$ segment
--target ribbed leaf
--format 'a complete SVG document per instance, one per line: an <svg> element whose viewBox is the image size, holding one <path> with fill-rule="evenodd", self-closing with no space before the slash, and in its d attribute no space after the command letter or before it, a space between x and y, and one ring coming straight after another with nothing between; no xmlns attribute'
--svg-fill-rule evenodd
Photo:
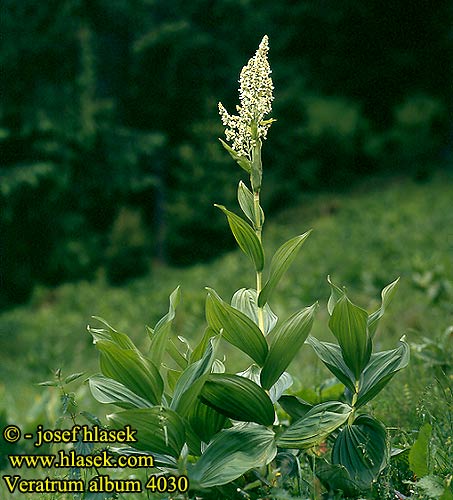
<svg viewBox="0 0 453 500"><path fill-rule="evenodd" d="M251 164L249 160L244 156L239 155L225 142L221 139L219 138L220 141L223 146L228 152L233 159L237 162L240 167L244 169L247 173L251 174Z"/></svg>
<svg viewBox="0 0 453 500"><path fill-rule="evenodd" d="M180 415L185 416L190 410L197 398L200 390L203 384L203 381L198 382L200 378L210 372L220 338L220 336L210 338L204 354L202 358L189 366L183 371L176 384L172 401L170 407L175 410L177 410Z"/></svg>
<svg viewBox="0 0 453 500"><path fill-rule="evenodd" d="M311 306L304 309L294 314L284 322L276 327L272 335L272 339L268 355L261 371L261 384L263 388L268 389L276 382L303 345L312 327L314 314L319 304L316 303Z"/></svg>
<svg viewBox="0 0 453 500"><path fill-rule="evenodd" d="M186 418L190 425L201 441L208 443L216 433L220 431L224 427L227 417L204 403L199 399L197 399L187 415Z"/></svg>
<svg viewBox="0 0 453 500"><path fill-rule="evenodd" d="M351 370L356 380L358 380L363 369L367 364L371 355L371 342L367 328L368 315L366 311L355 305L344 295L336 304L333 310L329 323L329 327L339 342L344 361Z"/></svg>
<svg viewBox="0 0 453 500"><path fill-rule="evenodd" d="M287 389L292 386L293 380L290 374L286 372L284 372L272 387L269 389L268 394L270 399L272 403L276 403L280 398L283 392ZM244 371L236 374L251 380L261 387L260 376L261 372L261 368L254 364L253 364Z"/></svg>
<svg viewBox="0 0 453 500"><path fill-rule="evenodd" d="M134 393L154 404L160 404L164 385L158 369L149 361L142 356L138 351L130 349L123 349L113 342L103 340L97 342L96 346L100 353L100 366L103 374L121 383Z"/></svg>
<svg viewBox="0 0 453 500"><path fill-rule="evenodd" d="M264 251L261 243L251 226L240 217L226 209L224 206L215 204L227 217L230 228L239 246L244 253L249 256L253 263L257 272L261 272L264 266Z"/></svg>
<svg viewBox="0 0 453 500"><path fill-rule="evenodd" d="M239 183L237 196L239 204L242 210L249 220L251 221L255 228L262 228L264 221L264 213L261 207L259 207L258 225L256 220L254 198L253 194L241 180Z"/></svg>
<svg viewBox="0 0 453 500"><path fill-rule="evenodd" d="M255 324L258 324L258 316L257 293L255 289L240 288L233 296L231 302L231 306L239 310L249 317ZM266 335L270 333L278 321L278 318L267 303L262 309L264 322L264 332Z"/></svg>
<svg viewBox="0 0 453 500"><path fill-rule="evenodd" d="M200 393L200 400L226 416L236 420L248 422L254 422L264 425L272 425L275 419L275 411L272 403L265 391L258 385L249 379L237 375L227 374L211 374L208 377Z"/></svg>
<svg viewBox="0 0 453 500"><path fill-rule="evenodd" d="M326 402L315 406L310 410L301 418L294 423L281 435L277 441L277 445L283 448L296 448L298 449L309 448L322 441L336 429L345 423L353 409L349 405L339 402Z"/></svg>
<svg viewBox="0 0 453 500"><path fill-rule="evenodd" d="M331 281L331 279L330 274L328 277L327 275L327 280L330 286L331 290L331 292L330 296L328 300L327 307L329 315L332 315L333 310L335 306L339 299L340 299L344 296L346 292L345 288L342 289Z"/></svg>
<svg viewBox="0 0 453 500"><path fill-rule="evenodd" d="M306 415L309 410L314 406L307 402L296 396L292 395L284 395L279 398L278 402L284 410L293 420L297 420L301 418Z"/></svg>
<svg viewBox="0 0 453 500"><path fill-rule="evenodd" d="M380 422L369 416L365 415L361 415L355 419L352 425L348 425L341 431L336 440L332 452L332 463L344 466L349 473L350 477L360 490L364 490L369 488L385 465L387 460L386 432L384 427Z"/></svg>
<svg viewBox="0 0 453 500"><path fill-rule="evenodd" d="M376 311L369 316L368 321L368 327L371 338L373 338L377 328L380 318L384 315L385 311L392 299L396 291L400 278L398 278L388 285L382 290L381 295L381 307Z"/></svg>
<svg viewBox="0 0 453 500"><path fill-rule="evenodd" d="M331 372L347 387L353 392L355 392L355 388L354 375L345 363L343 359L341 350L339 346L335 344L321 341L310 335L307 338L306 343L312 346L316 354Z"/></svg>
<svg viewBox="0 0 453 500"><path fill-rule="evenodd" d="M360 388L357 401L357 407L360 407L376 396L385 386L397 372L408 365L410 356L410 350L408 344L402 339L399 347L393 350L384 351L372 355L368 364L363 371L360 382Z"/></svg>
<svg viewBox="0 0 453 500"><path fill-rule="evenodd" d="M273 460L277 452L273 431L260 425L248 425L242 427L236 426L218 433L210 443L198 461L189 473L189 479L192 486L196 488L208 488L230 483L251 469L265 466Z"/></svg>
<svg viewBox="0 0 453 500"><path fill-rule="evenodd" d="M154 332L151 338L151 341L149 353L149 359L153 362L155 366L159 367L166 349L172 323L175 317L175 312L180 299L180 289L179 286L171 293L169 300L169 308L168 312L157 324L154 329Z"/></svg>
<svg viewBox="0 0 453 500"><path fill-rule="evenodd" d="M349 497L355 498L360 492L355 482L352 480L348 471L345 467L339 464L332 464L324 459L320 460L316 460L316 475L327 489L331 491L337 491L341 490L341 492Z"/></svg>
<svg viewBox="0 0 453 500"><path fill-rule="evenodd" d="M221 299L214 290L208 288L208 294L206 300L206 318L209 325L215 332L222 333L223 337L229 342L237 347L262 366L266 358L268 351L268 347L265 339L262 333L256 324L243 313L228 304Z"/></svg>
<svg viewBox="0 0 453 500"><path fill-rule="evenodd" d="M185 433L183 420L173 411L167 408L160 406L156 406L152 408L127 410L106 416L113 428L120 429L127 425L137 432L135 436L138 442L128 443L138 450L147 451L178 457L185 442Z"/></svg>
<svg viewBox="0 0 453 500"><path fill-rule="evenodd" d="M127 409L134 408L145 408L153 406L150 402L134 393L121 383L111 378L99 374L91 377L90 376L89 383L90 390L94 398L99 402L106 404L114 404L119 407Z"/></svg>
<svg viewBox="0 0 453 500"><path fill-rule="evenodd" d="M258 298L258 303L259 307L263 307L269 299L270 296L283 275L287 270L296 257L299 250L311 232L311 229L305 233L291 239L282 245L275 253L271 261L269 274L269 278L262 290Z"/></svg>

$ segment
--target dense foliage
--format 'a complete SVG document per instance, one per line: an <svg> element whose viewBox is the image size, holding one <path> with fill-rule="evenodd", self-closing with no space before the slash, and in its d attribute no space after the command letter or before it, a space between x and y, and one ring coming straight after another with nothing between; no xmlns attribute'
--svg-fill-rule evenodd
<svg viewBox="0 0 453 500"><path fill-rule="evenodd" d="M277 102L275 112L277 132L265 159L273 166L267 173L270 189L263 200L264 206L276 208L298 200L300 190L336 185L379 168L413 170L419 177L427 174L426 162L445 154L449 87L448 76L451 8L448 1L437 2L435 10L428 2L337 2L205 1L97 1L67 0L46 3L35 0L6 0L2 6L3 41L0 51L2 102L0 109L0 175L1 287L0 306L28 298L35 281L50 284L81 277L91 277L101 265L113 284L146 270L151 257L185 265L214 255L217 250L233 243L222 230L222 218L212 210L213 195L227 204L234 199L234 189L225 181L230 168L214 138L222 134L214 106L219 96L228 108L234 94L226 83L265 31L272 39Z"/></svg>

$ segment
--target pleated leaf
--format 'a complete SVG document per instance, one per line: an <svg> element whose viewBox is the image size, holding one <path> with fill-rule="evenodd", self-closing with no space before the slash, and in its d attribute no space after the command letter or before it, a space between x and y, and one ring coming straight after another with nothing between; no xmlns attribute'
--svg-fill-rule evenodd
<svg viewBox="0 0 453 500"><path fill-rule="evenodd" d="M106 404L113 404L125 409L136 408L144 408L153 406L150 402L134 393L121 383L111 378L98 374L89 378L89 387L93 396L98 402Z"/></svg>
<svg viewBox="0 0 453 500"><path fill-rule="evenodd" d="M117 381L126 386L129 390L153 404L160 404L164 385L163 381L157 368L148 360L143 357L138 351L130 349L123 349L113 342L104 340L96 342L96 346L100 353L100 363L101 371L104 375Z"/></svg>
<svg viewBox="0 0 453 500"><path fill-rule="evenodd" d="M357 402L357 408L365 404L377 395L393 377L396 373L408 365L410 356L410 350L408 344L402 339L400 344L396 349L380 352L372 355L368 364L365 368L362 374Z"/></svg>
<svg viewBox="0 0 453 500"><path fill-rule="evenodd" d="M264 266L264 251L261 243L251 226L240 217L226 209L224 206L215 204L216 207L223 211L226 216L231 230L239 246L244 253L249 256L253 263L257 272L261 272Z"/></svg>
<svg viewBox="0 0 453 500"><path fill-rule="evenodd" d="M327 342L323 342L310 335L307 338L306 343L312 346L317 356L334 375L347 387L353 392L355 392L355 386L354 375L344 361L340 347L335 344Z"/></svg>
<svg viewBox="0 0 453 500"><path fill-rule="evenodd" d="M293 420L297 420L301 418L306 415L309 410L314 406L303 399L293 395L284 395L279 398L278 402L284 410Z"/></svg>
<svg viewBox="0 0 453 500"><path fill-rule="evenodd" d="M248 355L262 367L268 352L268 345L262 333L256 324L248 317L243 313L228 304L221 299L214 290L208 288L208 294L206 300L206 318L209 325L216 333L222 333L222 336L230 343L235 346Z"/></svg>
<svg viewBox="0 0 453 500"><path fill-rule="evenodd" d="M269 278L259 295L258 302L259 307L263 307L269 299L270 296L283 275L287 270L296 257L299 250L311 232L311 229L305 233L291 239L282 245L275 253L271 261L269 273Z"/></svg>
<svg viewBox="0 0 453 500"><path fill-rule="evenodd" d="M211 407L205 404L198 398L197 399L191 408L186 418L190 425L201 441L208 443L216 433L220 431L224 426L227 420L227 417Z"/></svg>
<svg viewBox="0 0 453 500"><path fill-rule="evenodd" d="M168 312L157 324L154 329L154 332L151 338L151 341L149 353L149 359L153 362L155 366L159 367L162 361L163 356L166 350L172 323L175 317L176 307L178 306L180 298L180 290L179 286L171 293L169 300L169 308Z"/></svg>
<svg viewBox="0 0 453 500"><path fill-rule="evenodd" d="M400 278L398 278L388 285L382 290L381 295L381 304L380 308L369 316L368 321L368 327L371 338L374 336L380 319L384 314L386 309L391 301L396 291Z"/></svg>
<svg viewBox="0 0 453 500"><path fill-rule="evenodd" d="M352 425L348 425L343 428L336 440L332 452L332 463L344 466L349 473L350 477L360 490L364 490L369 489L373 480L375 480L380 472L386 464L388 452L386 442L386 434L385 427L377 420L367 415L361 415L355 419Z"/></svg>
<svg viewBox="0 0 453 500"><path fill-rule="evenodd" d="M255 209L254 198L253 194L241 180L238 186L238 190L237 195L239 204L242 210L249 220L251 221L255 228L261 228L264 222L264 213L261 207L259 207L258 224L255 213Z"/></svg>
<svg viewBox="0 0 453 500"><path fill-rule="evenodd" d="M309 448L321 442L336 429L346 422L353 409L345 403L328 401L315 406L311 409L301 418L292 424L277 440L277 445L283 448L300 449Z"/></svg>
<svg viewBox="0 0 453 500"><path fill-rule="evenodd" d="M250 422L255 422L266 426L272 425L275 419L275 413L273 405L269 397L261 387L251 380L237 375L227 374L210 374L207 379L200 393L201 401L226 416L235 420Z"/></svg>
<svg viewBox="0 0 453 500"><path fill-rule="evenodd" d="M355 305L344 295L336 304L334 308L329 322L329 326L339 343L344 361L352 372L356 380L358 380L363 369L367 364L370 358L372 346L367 327L368 315L366 311Z"/></svg>
<svg viewBox="0 0 453 500"><path fill-rule="evenodd" d="M277 452L274 432L266 427L258 425L249 425L241 427L237 426L222 431L215 436L193 468L189 472L189 479L194 488L208 488L223 485L235 480L251 469L265 466L273 460Z"/></svg>
<svg viewBox="0 0 453 500"><path fill-rule="evenodd" d="M255 289L240 288L233 296L231 302L231 306L239 310L249 317L255 324L258 324L258 316L257 293ZM276 325L278 318L267 303L262 309L264 322L264 332L267 336Z"/></svg>
<svg viewBox="0 0 453 500"><path fill-rule="evenodd" d="M275 328L272 334L272 339L268 355L261 371L261 384L263 388L268 389L275 383L286 369L304 343L312 327L314 314L319 304L316 303L311 306L304 309L296 313Z"/></svg>
<svg viewBox="0 0 453 500"><path fill-rule="evenodd" d="M169 455L173 457L179 457L180 453L185 442L185 435L184 422L178 414L167 408L160 406L156 406L152 408L127 410L108 415L107 418L114 429L121 429L128 424L133 430L137 430L135 437L138 442L128 443L137 450L154 452L160 454Z"/></svg>
<svg viewBox="0 0 453 500"><path fill-rule="evenodd" d="M269 388L268 394L270 399L274 404L278 401L285 390L292 386L293 380L290 374L285 371L270 389ZM257 364L253 364L242 372L237 373L237 375L247 378L251 380L261 387L260 376L261 372L261 368L256 365Z"/></svg>
<svg viewBox="0 0 453 500"><path fill-rule="evenodd" d="M345 288L342 289L338 286L332 282L330 275L326 278L329 284L331 289L331 293L330 296L328 300L327 307L329 315L332 315L333 310L335 306L339 299L340 299L344 296L346 292Z"/></svg>

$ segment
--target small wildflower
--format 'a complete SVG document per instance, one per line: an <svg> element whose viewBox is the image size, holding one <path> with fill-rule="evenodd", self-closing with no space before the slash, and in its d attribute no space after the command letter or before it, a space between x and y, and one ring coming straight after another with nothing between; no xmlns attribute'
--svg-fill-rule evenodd
<svg viewBox="0 0 453 500"><path fill-rule="evenodd" d="M227 141L232 142L232 149L240 156L244 156L252 161L252 151L259 140L266 138L268 130L273 121L272 119L264 120L264 116L271 112L273 97L273 84L270 76L271 71L267 57L269 48L267 34L262 40L256 53L243 68L240 74L239 87L240 106L235 106L239 115L230 115L221 103L219 103L219 112L223 124L226 128L225 133Z"/></svg>

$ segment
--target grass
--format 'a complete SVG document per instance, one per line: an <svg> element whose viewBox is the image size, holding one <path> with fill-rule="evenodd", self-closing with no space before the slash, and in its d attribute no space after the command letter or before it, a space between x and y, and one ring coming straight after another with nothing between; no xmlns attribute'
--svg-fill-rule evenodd
<svg viewBox="0 0 453 500"><path fill-rule="evenodd" d="M354 302L371 311L378 306L381 288L401 275L400 287L378 331L376 349L391 348L404 333L412 345L424 343L422 337L437 339L453 321L452 263L453 247L453 178L444 171L421 185L404 178L383 179L364 182L349 193L302 196L300 205L282 212L276 217L268 216L264 234L265 249L268 256L285 240L310 228L314 229L293 266L281 282L270 302L278 316L285 317L301 307L319 300L321 307L312 332L319 338L329 339L325 306L329 293L326 277L329 273L337 284L346 285ZM0 314L0 408L6 410L8 420L31 430L39 423L52 426L57 418L59 402L57 391L32 385L52 377L52 371L61 366L65 373L86 371L88 375L97 371L97 355L86 330L86 324L97 325L92 315L101 316L116 328L126 332L141 346L147 341L143 325L154 325L168 309L168 296L176 286L181 285L183 298L174 324L176 333L192 340L200 338L204 328L204 286L213 287L227 300L237 288L254 286L254 278L245 257L237 250L206 264L180 269L156 265L150 274L121 287L110 287L101 276L93 283L83 282L66 284L54 289L37 288L30 303ZM389 426L414 431L427 416L419 408L430 403L427 391L435 385L433 364L413 357L411 364L376 400L373 411ZM306 347L289 368L296 378L296 388L319 386L328 374ZM107 411L96 407L83 384L76 392L82 408L104 415ZM227 352L227 363L242 370L248 361L231 347ZM224 217L213 209L213 217Z"/></svg>

